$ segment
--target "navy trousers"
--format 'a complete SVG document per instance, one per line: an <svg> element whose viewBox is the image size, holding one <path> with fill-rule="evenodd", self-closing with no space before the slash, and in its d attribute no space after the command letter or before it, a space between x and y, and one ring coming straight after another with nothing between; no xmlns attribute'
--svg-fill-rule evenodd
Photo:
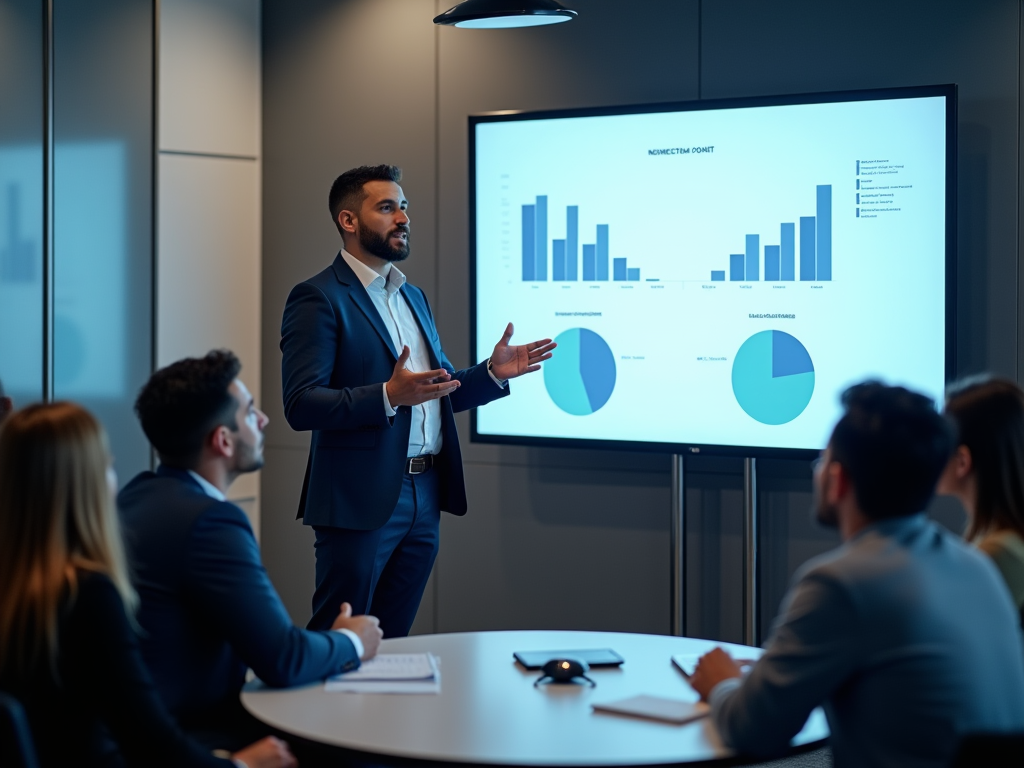
<svg viewBox="0 0 1024 768"><path fill-rule="evenodd" d="M429 470L419 475L405 475L399 500L389 521L379 529L367 531L321 526L315 526L316 588L313 599L313 615L308 625L310 630L328 630L335 620L343 602L351 603L354 615L369 614L378 617L385 638L407 636L414 620L438 550L440 513L437 471Z"/></svg>

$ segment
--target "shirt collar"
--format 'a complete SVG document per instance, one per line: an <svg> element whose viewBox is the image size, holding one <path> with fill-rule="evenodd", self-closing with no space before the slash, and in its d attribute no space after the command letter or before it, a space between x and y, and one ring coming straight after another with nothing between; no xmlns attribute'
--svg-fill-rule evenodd
<svg viewBox="0 0 1024 768"><path fill-rule="evenodd" d="M388 291L389 296L398 291L405 283L407 279L404 273L392 262L386 262L383 268L384 274L382 275L362 262L344 249L341 249L341 256L353 271L365 289L369 289L371 285L375 285Z"/></svg>
<svg viewBox="0 0 1024 768"><path fill-rule="evenodd" d="M226 501L226 496L216 487L200 475L192 470L188 470L188 474L200 485L206 495L219 501Z"/></svg>
<svg viewBox="0 0 1024 768"><path fill-rule="evenodd" d="M856 533L849 541L854 541L872 532L885 536L892 536L900 534L904 531L922 527L928 524L928 516L926 512L883 519L873 522Z"/></svg>

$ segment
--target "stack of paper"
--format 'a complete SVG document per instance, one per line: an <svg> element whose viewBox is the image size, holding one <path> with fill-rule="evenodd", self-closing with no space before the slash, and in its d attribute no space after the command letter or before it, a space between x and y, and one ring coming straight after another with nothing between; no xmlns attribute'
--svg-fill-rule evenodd
<svg viewBox="0 0 1024 768"><path fill-rule="evenodd" d="M331 677L326 681L325 690L329 692L435 694L440 692L440 676L438 659L431 654L381 654L363 664L359 669Z"/></svg>

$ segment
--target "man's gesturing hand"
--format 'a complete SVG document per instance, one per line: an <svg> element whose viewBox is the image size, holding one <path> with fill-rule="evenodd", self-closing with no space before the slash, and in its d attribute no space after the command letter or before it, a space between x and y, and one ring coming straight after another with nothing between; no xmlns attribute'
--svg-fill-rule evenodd
<svg viewBox="0 0 1024 768"><path fill-rule="evenodd" d="M514 332L513 324L509 322L501 339L494 348L490 359L492 372L495 377L504 380L511 379L541 369L539 363L552 357L551 351L558 345L550 339L545 339L522 345L510 346L509 342Z"/></svg>
<svg viewBox="0 0 1024 768"><path fill-rule="evenodd" d="M388 400L393 408L400 406L412 406L449 395L460 386L460 382L451 380L450 375L444 368L425 372L412 372L405 367L410 355L409 347L405 345L397 361L391 378L386 384Z"/></svg>
<svg viewBox="0 0 1024 768"><path fill-rule="evenodd" d="M341 605L341 611L332 626L332 630L345 629L352 631L360 638L364 650L361 660L365 661L374 657L377 653L382 637L382 631L379 626L379 621L376 617L366 615L352 616L352 606L346 602Z"/></svg>

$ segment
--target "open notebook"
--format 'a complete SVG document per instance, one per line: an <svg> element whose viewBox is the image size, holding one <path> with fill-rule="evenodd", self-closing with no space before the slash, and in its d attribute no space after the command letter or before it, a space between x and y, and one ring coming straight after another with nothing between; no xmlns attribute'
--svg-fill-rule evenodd
<svg viewBox="0 0 1024 768"><path fill-rule="evenodd" d="M359 669L331 677L325 682L325 690L329 692L372 693L394 693L423 694L440 692L439 660L430 653L419 654L381 654L362 664Z"/></svg>

